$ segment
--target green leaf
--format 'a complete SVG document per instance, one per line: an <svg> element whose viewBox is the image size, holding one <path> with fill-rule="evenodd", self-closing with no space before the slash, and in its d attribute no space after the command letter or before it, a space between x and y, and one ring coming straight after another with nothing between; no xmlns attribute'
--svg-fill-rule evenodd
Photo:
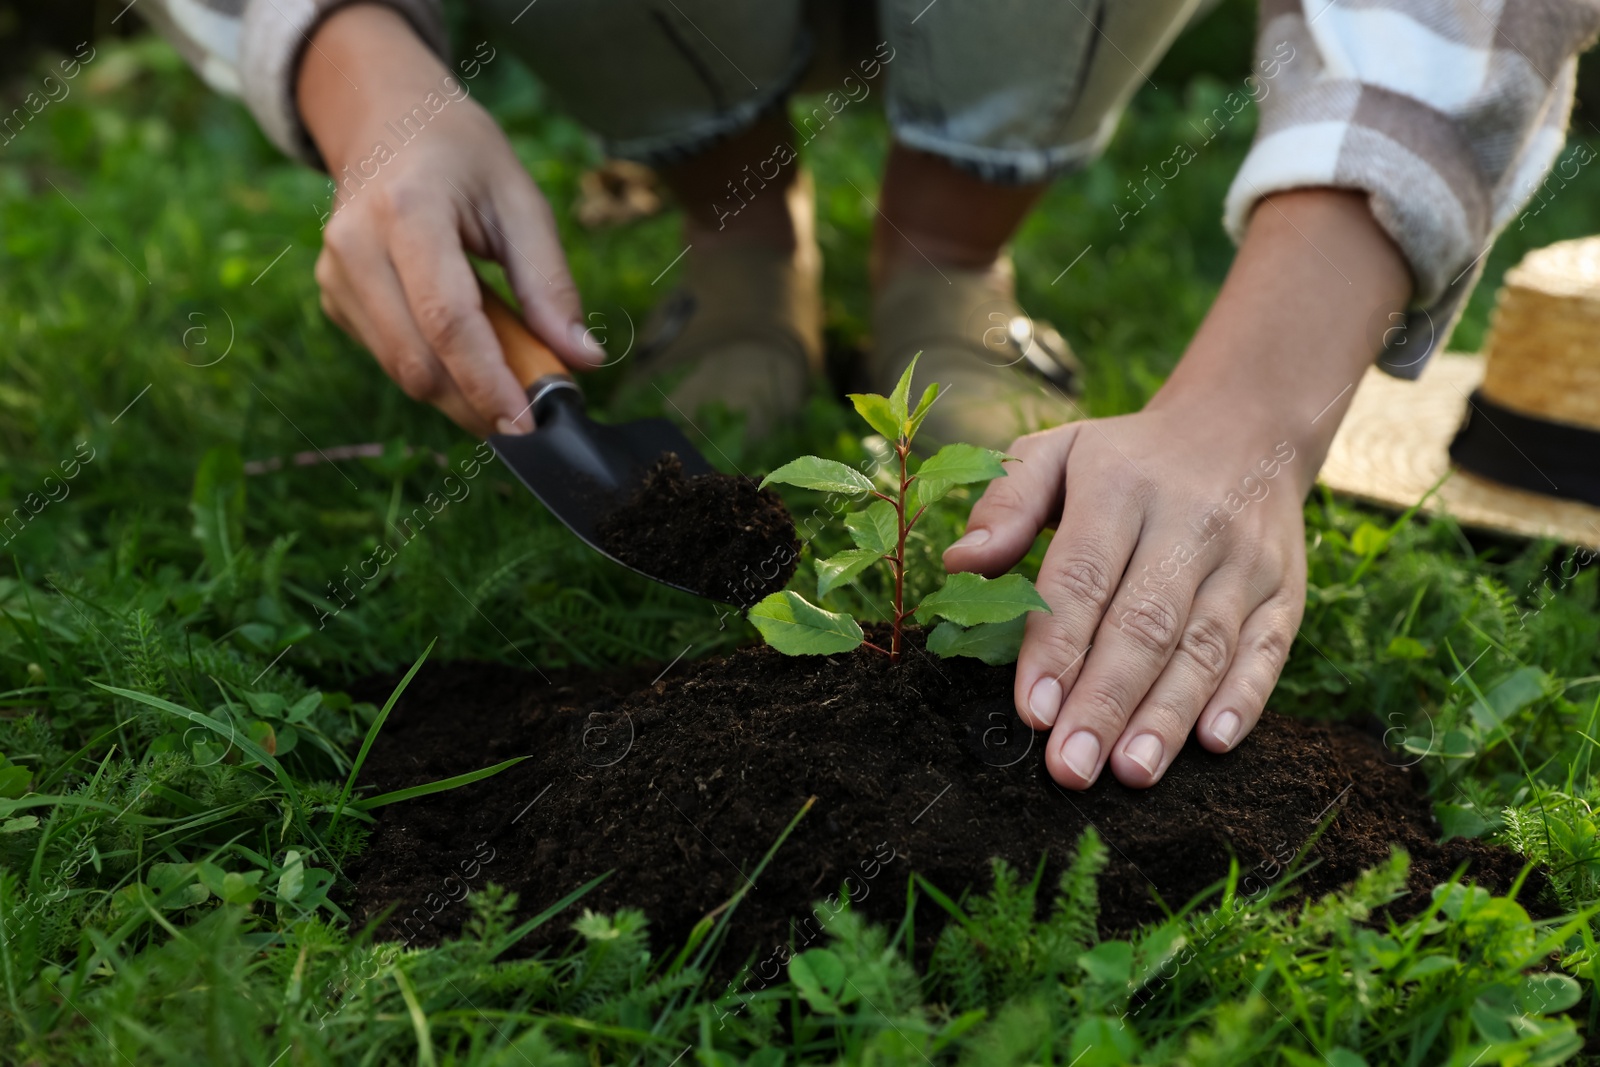
<svg viewBox="0 0 1600 1067"><path fill-rule="evenodd" d="M846 615L823 610L789 590L769 595L750 609L748 617L772 647L786 655L824 655L848 651L859 646L865 637L856 621Z"/></svg>
<svg viewBox="0 0 1600 1067"><path fill-rule="evenodd" d="M878 394L847 394L858 414L876 431L892 443L897 442L901 432L902 423L894 418L888 399Z"/></svg>
<svg viewBox="0 0 1600 1067"><path fill-rule="evenodd" d="M278 881L277 894L283 901L293 901L300 893L304 887L305 877L305 867L300 853L296 850L289 850L286 854L283 867Z"/></svg>
<svg viewBox="0 0 1600 1067"><path fill-rule="evenodd" d="M1582 986L1568 975L1552 972L1546 972L1525 977L1517 994L1517 1003L1526 1014L1549 1015L1567 1010L1579 1002L1582 995Z"/></svg>
<svg viewBox="0 0 1600 1067"><path fill-rule="evenodd" d="M320 692L313 691L294 704L285 708L284 717L288 723L297 724L305 722L320 706L323 698Z"/></svg>
<svg viewBox="0 0 1600 1067"><path fill-rule="evenodd" d="M921 354L920 350L913 358L903 373L889 399L890 412L897 425L905 424L909 418L908 402L910 385L914 370Z"/></svg>
<svg viewBox="0 0 1600 1067"><path fill-rule="evenodd" d="M1440 839L1441 843L1456 837L1471 838L1481 837L1492 825L1473 808L1462 805L1436 802L1434 806L1436 816L1443 832Z"/></svg>
<svg viewBox="0 0 1600 1067"><path fill-rule="evenodd" d="M914 516L924 509L930 507L946 496L954 487L954 483L918 477L911 485L907 505L908 517Z"/></svg>
<svg viewBox="0 0 1600 1067"><path fill-rule="evenodd" d="M839 1012L838 993L845 985L847 976L843 962L831 951L819 948L807 951L793 957L789 963L789 975L798 992L814 1010L825 1012Z"/></svg>
<svg viewBox="0 0 1600 1067"><path fill-rule="evenodd" d="M157 862L152 864L146 873L143 883L148 894L159 907L165 910L176 910L202 903L211 895L205 885L196 883L197 870L194 864Z"/></svg>
<svg viewBox="0 0 1600 1067"><path fill-rule="evenodd" d="M761 484L763 488L775 482L821 491L853 495L874 490L873 483L861 472L840 462L812 456L805 456L785 464L767 475Z"/></svg>
<svg viewBox="0 0 1600 1067"><path fill-rule="evenodd" d="M0 798L16 799L25 795L32 786L32 772L26 767L18 765L0 766Z"/></svg>
<svg viewBox="0 0 1600 1067"><path fill-rule="evenodd" d="M940 622L928 636L927 649L940 657L966 656L976 658L989 665L999 665L1015 662L1019 654L1026 622L1025 614L1006 622L994 623L982 623L966 629L950 621Z"/></svg>
<svg viewBox="0 0 1600 1067"><path fill-rule="evenodd" d="M1417 981L1436 974L1454 972L1463 967L1459 961L1448 956L1424 956L1407 965L1396 979L1401 982Z"/></svg>
<svg viewBox="0 0 1600 1067"><path fill-rule="evenodd" d="M906 433L907 440L914 438L926 416L930 407L940 394L941 387L939 383L932 383L926 388L922 397L916 408L909 417Z"/></svg>
<svg viewBox="0 0 1600 1067"><path fill-rule="evenodd" d="M242 695L248 706L261 718L281 718L287 705L285 700L280 694L270 693L247 692Z"/></svg>
<svg viewBox="0 0 1600 1067"><path fill-rule="evenodd" d="M1471 734L1461 728L1452 728L1445 731L1431 749L1431 753L1447 759L1466 759L1477 755L1477 746Z"/></svg>
<svg viewBox="0 0 1600 1067"><path fill-rule="evenodd" d="M1477 886L1463 885L1459 883L1449 883L1436 886L1431 892L1432 898L1439 903L1440 911L1451 920L1460 921L1464 916L1480 909L1492 899L1492 894L1487 890Z"/></svg>
<svg viewBox="0 0 1600 1067"><path fill-rule="evenodd" d="M1388 532L1369 522L1362 522L1351 536L1350 544L1354 553L1364 558L1375 555L1382 550L1388 539Z"/></svg>
<svg viewBox="0 0 1600 1067"><path fill-rule="evenodd" d="M833 589L851 580L873 563L882 558L883 553L870 549L850 549L839 553L829 559L816 561L815 567L818 578L817 592L819 597L824 597Z"/></svg>
<svg viewBox="0 0 1600 1067"><path fill-rule="evenodd" d="M1106 1015L1093 1014L1082 1018L1074 1029L1067 1052L1060 1061L1072 1067L1117 1067L1135 1062L1139 1044L1135 1028L1121 1019Z"/></svg>
<svg viewBox="0 0 1600 1067"><path fill-rule="evenodd" d="M916 610L916 618L925 625L934 617L942 617L963 626L985 623L1006 622L1032 610L1050 611L1048 606L1027 578L1019 574L1008 574L991 581L971 572L952 574L943 587L922 600Z"/></svg>
<svg viewBox="0 0 1600 1067"><path fill-rule="evenodd" d="M892 553L897 546L898 534L898 522L895 507L884 500L876 500L864 510L847 515L844 522L858 548L876 551L882 554Z"/></svg>
<svg viewBox="0 0 1600 1067"><path fill-rule="evenodd" d="M1100 943L1091 950L1078 956L1078 963L1092 981L1108 986L1119 987L1127 985L1132 972L1133 954L1132 946L1128 942L1112 940Z"/></svg>
<svg viewBox="0 0 1600 1067"><path fill-rule="evenodd" d="M916 472L917 478L959 484L988 481L1006 474L1002 461L1007 458L1004 453L967 444L946 445L924 462Z"/></svg>
<svg viewBox="0 0 1600 1067"><path fill-rule="evenodd" d="M0 834L6 834L17 833L31 830L39 826L39 820L35 815L7 818L4 822L0 822Z"/></svg>
<svg viewBox="0 0 1600 1067"><path fill-rule="evenodd" d="M1495 730L1509 718L1532 705L1545 695L1545 674L1535 667L1521 667L1505 677L1486 692L1483 699L1474 701L1470 709L1473 718L1484 731Z"/></svg>
<svg viewBox="0 0 1600 1067"><path fill-rule="evenodd" d="M229 572L235 554L244 546L245 478L242 459L233 446L216 446L206 452L197 468L190 506L194 521L191 533L200 543L211 577L217 578Z"/></svg>
<svg viewBox="0 0 1600 1067"><path fill-rule="evenodd" d="M1403 635L1396 635L1388 644L1385 653L1389 658L1405 660L1420 660L1428 658L1430 654L1428 648L1421 642L1414 638Z"/></svg>
<svg viewBox="0 0 1600 1067"><path fill-rule="evenodd" d="M214 863L202 862L198 866L200 878L208 890L227 903L238 904L249 904L259 897L260 891L257 885L264 872L258 869L245 872L227 872Z"/></svg>
<svg viewBox="0 0 1600 1067"><path fill-rule="evenodd" d="M265 721L255 720L245 723L245 731L249 738L270 755L277 756L279 752L277 737L271 725Z"/></svg>

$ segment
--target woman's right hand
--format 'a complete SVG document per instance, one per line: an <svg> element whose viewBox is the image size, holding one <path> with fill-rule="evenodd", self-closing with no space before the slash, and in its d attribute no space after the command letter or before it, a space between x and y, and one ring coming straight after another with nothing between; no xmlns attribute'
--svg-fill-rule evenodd
<svg viewBox="0 0 1600 1067"><path fill-rule="evenodd" d="M390 377L412 398L429 402L473 434L528 431L533 427L524 390L507 365L486 315L469 253L502 264L530 329L568 365L581 370L598 364L604 356L583 327L580 301L558 239L551 209L516 157L500 128L397 13L381 5L359 4L341 9L321 24L305 54L297 80L298 109L337 186L315 271L325 313L372 352Z"/></svg>

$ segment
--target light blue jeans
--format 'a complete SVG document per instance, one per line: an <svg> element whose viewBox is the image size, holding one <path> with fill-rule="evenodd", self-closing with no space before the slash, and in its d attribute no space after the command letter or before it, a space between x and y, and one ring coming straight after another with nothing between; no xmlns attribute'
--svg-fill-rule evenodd
<svg viewBox="0 0 1600 1067"><path fill-rule="evenodd" d="M563 105L603 139L610 154L654 164L672 163L741 130L796 91L823 93L820 103L795 117L796 147L815 137L833 116L879 93L896 141L943 157L991 182L1037 182L1085 164L1103 150L1125 105L1203 0L881 0L872 8L785 0L476 0L495 25L511 25L508 45L524 59Z"/></svg>

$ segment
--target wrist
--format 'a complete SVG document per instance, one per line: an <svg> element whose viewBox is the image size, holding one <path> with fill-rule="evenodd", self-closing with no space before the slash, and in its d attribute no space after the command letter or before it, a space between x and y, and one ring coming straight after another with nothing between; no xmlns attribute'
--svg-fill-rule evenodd
<svg viewBox="0 0 1600 1067"><path fill-rule="evenodd" d="M296 110L331 173L355 153L369 149L372 131L396 114L398 106L436 89L448 71L400 13L380 3L358 3L339 8L314 29L295 76Z"/></svg>
<svg viewBox="0 0 1600 1067"><path fill-rule="evenodd" d="M1184 438L1186 447L1209 457L1208 463L1225 472L1241 472L1285 480L1283 475L1292 476L1298 500L1309 491L1336 432L1339 420L1331 413L1321 418L1303 414L1309 408L1304 395L1263 388L1261 381L1196 382L1192 379L1167 384L1144 409L1162 420L1163 430ZM1271 468L1270 475L1259 475L1255 468L1265 465Z"/></svg>
<svg viewBox="0 0 1600 1067"><path fill-rule="evenodd" d="M1150 403L1150 409L1218 423L1225 434L1257 445L1284 442L1295 449L1297 474L1308 491L1358 383L1380 350L1385 330L1408 303L1413 285L1404 257L1372 215L1364 193L1314 188L1266 198L1257 207L1240 250L1217 299L1174 372Z"/></svg>

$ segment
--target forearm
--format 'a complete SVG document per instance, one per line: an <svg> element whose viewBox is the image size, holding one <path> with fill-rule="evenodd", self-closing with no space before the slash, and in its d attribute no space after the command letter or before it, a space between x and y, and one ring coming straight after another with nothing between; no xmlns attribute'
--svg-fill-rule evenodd
<svg viewBox="0 0 1600 1067"><path fill-rule="evenodd" d="M1412 292L1412 277L1400 252L1372 216L1363 193L1314 188L1276 195L1258 204L1235 261L1217 299L1173 374L1148 406L1148 411L1215 419L1220 433L1245 425L1277 441L1289 440L1305 461L1294 464L1303 491L1309 490L1361 376L1377 355L1387 329L1399 321Z"/></svg>
<svg viewBox="0 0 1600 1067"><path fill-rule="evenodd" d="M296 99L299 115L333 173L354 154L372 151L371 132L398 118L408 105L421 102L429 93L440 93L442 80L450 73L401 14L386 5L356 4L339 9L317 28L301 62L296 81Z"/></svg>

